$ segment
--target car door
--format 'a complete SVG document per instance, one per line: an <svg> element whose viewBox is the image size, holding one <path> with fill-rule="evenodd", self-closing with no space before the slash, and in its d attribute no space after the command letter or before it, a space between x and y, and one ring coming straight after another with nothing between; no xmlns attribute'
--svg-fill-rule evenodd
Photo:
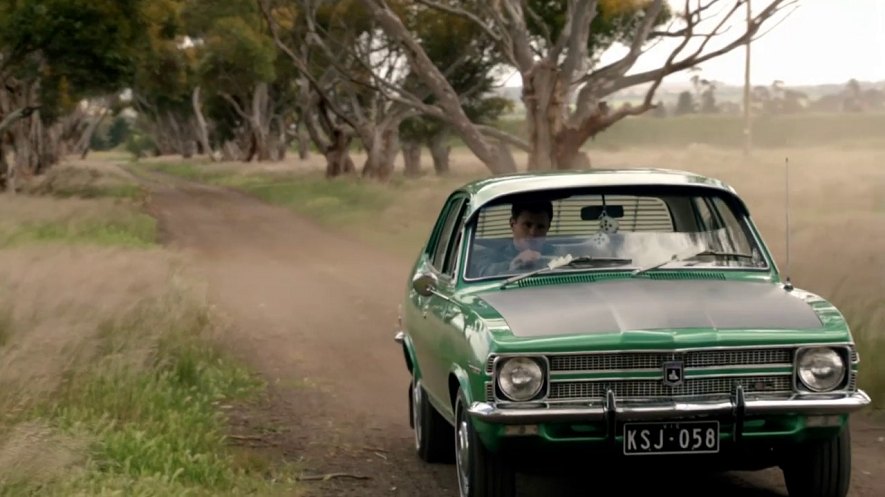
<svg viewBox="0 0 885 497"><path fill-rule="evenodd" d="M455 289L453 269L457 250L456 241L461 240L459 235L467 198L458 195L450 200L446 215L432 249L428 251L423 271L434 275L437 279L436 293L428 296L415 296L421 322L421 333L413 338L416 353L421 368L422 382L436 405L445 405L445 401L448 397L448 374L452 350L450 323L458 308L451 300Z"/></svg>

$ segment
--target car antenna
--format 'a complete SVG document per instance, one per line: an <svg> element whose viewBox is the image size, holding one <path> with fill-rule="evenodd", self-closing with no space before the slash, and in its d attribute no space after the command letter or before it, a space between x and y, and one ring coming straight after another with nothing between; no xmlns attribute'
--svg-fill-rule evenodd
<svg viewBox="0 0 885 497"><path fill-rule="evenodd" d="M791 281L790 274L790 216L789 193L790 186L789 183L789 159L787 156L785 159L785 215L786 261L786 281L783 288L787 291L792 291L794 287Z"/></svg>

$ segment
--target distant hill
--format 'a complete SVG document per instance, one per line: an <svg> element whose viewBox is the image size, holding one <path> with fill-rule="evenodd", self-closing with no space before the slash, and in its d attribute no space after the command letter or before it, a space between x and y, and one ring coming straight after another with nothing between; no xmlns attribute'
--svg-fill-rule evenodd
<svg viewBox="0 0 885 497"><path fill-rule="evenodd" d="M815 85L794 85L784 84L784 88L801 92L807 95L809 99L815 100L825 95L839 94L846 86L847 82ZM684 91L694 91L691 82L665 82L657 90L655 100L664 102L669 105L675 104L680 93ZM717 102L741 102L743 98L743 86L725 84L713 81L716 86L715 94ZM609 98L610 103L629 101L635 102L644 98L647 85L643 85L626 89ZM496 92L497 96L503 97L521 104L521 86L507 86L499 88ZM874 88L885 90L885 81L870 82L866 81L859 81L861 88L865 90ZM752 86L771 86L771 82L764 84L755 82Z"/></svg>

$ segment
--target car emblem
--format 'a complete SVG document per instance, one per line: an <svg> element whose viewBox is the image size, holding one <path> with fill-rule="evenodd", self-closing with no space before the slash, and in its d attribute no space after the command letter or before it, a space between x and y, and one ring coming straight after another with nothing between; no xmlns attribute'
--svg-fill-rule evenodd
<svg viewBox="0 0 885 497"><path fill-rule="evenodd" d="M674 387L682 385L684 380L684 367L682 361L672 361L663 363L663 374L664 372L663 384L667 386Z"/></svg>

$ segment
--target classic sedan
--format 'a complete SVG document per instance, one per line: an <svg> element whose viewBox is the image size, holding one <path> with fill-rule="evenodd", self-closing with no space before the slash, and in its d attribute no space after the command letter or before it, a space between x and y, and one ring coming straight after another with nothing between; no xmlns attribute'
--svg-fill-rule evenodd
<svg viewBox="0 0 885 497"><path fill-rule="evenodd" d="M831 303L812 292L794 287L778 268L739 194L723 181L686 172L654 169L514 174L475 181L451 192L414 266L405 292L397 337L412 379L409 389L410 422L418 455L427 462L455 461L461 497L514 496L516 471L531 471L558 461L593 461L625 465L672 462L723 469L782 468L790 497L845 497L851 472L849 416L871 402L856 385L860 358L845 319Z"/></svg>

